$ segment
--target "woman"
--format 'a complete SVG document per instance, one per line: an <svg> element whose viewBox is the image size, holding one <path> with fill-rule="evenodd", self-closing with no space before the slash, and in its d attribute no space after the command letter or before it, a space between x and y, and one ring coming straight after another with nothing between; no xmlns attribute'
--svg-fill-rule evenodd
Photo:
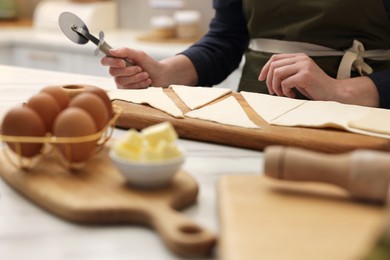
<svg viewBox="0 0 390 260"><path fill-rule="evenodd" d="M272 1L250 0L213 0L216 13L210 24L210 30L201 40L180 54L157 62L144 52L127 48L111 50L111 56L132 60L136 66L126 68L123 60L106 57L102 58L102 64L110 67L110 72L119 88L143 88L150 85L165 87L174 84L209 86L219 83L238 67L243 54L245 54L245 63L239 89L249 91L274 94L283 96L321 100L331 100L345 103L390 108L390 0L326 0L298 0L294 1L284 0Z"/></svg>

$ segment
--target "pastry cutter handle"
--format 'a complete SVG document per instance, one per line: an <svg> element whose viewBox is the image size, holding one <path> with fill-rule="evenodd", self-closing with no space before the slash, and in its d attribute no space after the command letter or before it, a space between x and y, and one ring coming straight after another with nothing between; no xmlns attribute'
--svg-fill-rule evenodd
<svg viewBox="0 0 390 260"><path fill-rule="evenodd" d="M97 49L95 53L95 55L98 55L100 49L100 51L101 51L109 57L112 57L109 52L110 48L111 50L112 48L104 39L104 33L102 30L99 34L99 39L97 45ZM127 68L128 66L132 66L135 64L130 61L126 59L123 60L126 62L126 63Z"/></svg>
<svg viewBox="0 0 390 260"><path fill-rule="evenodd" d="M112 57L109 52L110 49L112 49L112 47L104 41L99 45L99 50L101 51L109 57ZM127 68L128 66L132 66L135 64L130 61L126 59L124 59L126 63Z"/></svg>

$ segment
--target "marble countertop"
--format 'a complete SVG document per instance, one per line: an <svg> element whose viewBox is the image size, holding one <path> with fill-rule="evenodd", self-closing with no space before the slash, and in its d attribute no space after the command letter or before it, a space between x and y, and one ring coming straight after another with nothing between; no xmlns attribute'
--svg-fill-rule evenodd
<svg viewBox="0 0 390 260"><path fill-rule="evenodd" d="M85 226L66 221L51 214L27 200L16 192L0 179L0 258L10 260L34 259L45 260L79 259L84 260L131 259L166 260L181 259L170 252L165 246L157 233L150 229L138 226L127 225L113 226ZM183 169L193 176L199 184L200 190L196 204L185 209L181 212L201 225L218 235L219 231L217 206L218 202L216 185L220 176L226 175L249 174L261 174L263 166L263 156L262 152L186 140L179 140L179 144L186 150L187 157ZM21 68L0 65L0 111L22 102L45 86L50 85L75 84L89 84L99 86L105 89L116 88L112 79ZM113 135L118 136L122 135L125 131L116 129ZM214 256L205 259L217 259L216 252Z"/></svg>

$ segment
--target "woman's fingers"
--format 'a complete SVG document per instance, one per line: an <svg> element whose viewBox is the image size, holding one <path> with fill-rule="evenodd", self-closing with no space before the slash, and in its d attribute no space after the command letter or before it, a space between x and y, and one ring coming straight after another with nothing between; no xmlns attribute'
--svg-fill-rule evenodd
<svg viewBox="0 0 390 260"><path fill-rule="evenodd" d="M150 86L152 82L147 72L142 72L135 75L129 76L117 76L115 77L115 81L118 87L123 88L127 88L125 87L132 88L144 88Z"/></svg>
<svg viewBox="0 0 390 260"><path fill-rule="evenodd" d="M260 80L266 80L266 84L269 92L271 94L283 95L280 85L281 80L286 77L285 72L286 74L285 67L287 66L294 65L297 61L300 54L276 54L271 57L262 70L258 78Z"/></svg>
<svg viewBox="0 0 390 260"><path fill-rule="evenodd" d="M112 77L129 76L133 76L142 73L142 68L138 66L131 66L129 67L120 68L114 67L110 67L109 70L110 75L114 76Z"/></svg>
<svg viewBox="0 0 390 260"><path fill-rule="evenodd" d="M285 95L285 93L284 93L281 85L282 81L298 72L298 69L296 65L296 60L292 58L288 58L281 60L277 61L272 64L271 64L267 79L267 85L269 89L271 89L272 93L275 93L280 96Z"/></svg>
<svg viewBox="0 0 390 260"><path fill-rule="evenodd" d="M295 97L295 94L292 89L297 87L301 93L308 97L311 97L305 87L312 86L314 82L309 73L314 73L321 74L322 72L314 62L305 54L299 53L297 54L281 54L273 55L261 72L259 76L259 79L265 80L270 94L276 94L279 96Z"/></svg>

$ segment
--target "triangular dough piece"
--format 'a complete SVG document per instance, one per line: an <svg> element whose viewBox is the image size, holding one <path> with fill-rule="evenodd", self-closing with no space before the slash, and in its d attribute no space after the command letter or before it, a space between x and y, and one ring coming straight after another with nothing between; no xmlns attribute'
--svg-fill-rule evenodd
<svg viewBox="0 0 390 260"><path fill-rule="evenodd" d="M371 132L388 135L390 135L390 110L386 109L369 109L367 113L361 117L355 120L348 122L348 126L352 128L361 130Z"/></svg>
<svg viewBox="0 0 390 260"><path fill-rule="evenodd" d="M238 101L232 96L217 103L210 105L204 107L196 110L191 111L185 114L185 116L193 118L206 120L228 125L236 126L246 128L261 128L250 120L245 112L242 108Z"/></svg>
<svg viewBox="0 0 390 260"><path fill-rule="evenodd" d="M171 115L177 118L184 118L183 113L176 105L164 92L162 88L154 87L150 87L146 89L120 89L112 90L108 91L108 93L110 100L121 100L133 103L142 104L147 104L153 107Z"/></svg>
<svg viewBox="0 0 390 260"><path fill-rule="evenodd" d="M289 98L285 97L273 96L268 94L264 94L249 92L241 91L240 93L244 98L251 108L263 119L268 123L275 119L307 102L306 100L302 100Z"/></svg>
<svg viewBox="0 0 390 260"><path fill-rule="evenodd" d="M193 87L181 85L171 85L170 87L179 97L186 105L188 107L192 110L199 108L219 98L232 92L230 89L222 88L200 87Z"/></svg>
<svg viewBox="0 0 390 260"><path fill-rule="evenodd" d="M332 101L307 101L305 104L270 122L275 125L290 126L299 126L323 128L328 127L340 128L343 129L348 130L348 122L359 118L366 113L368 107L344 104Z"/></svg>
<svg viewBox="0 0 390 260"><path fill-rule="evenodd" d="M389 130L390 124L386 120L390 115L390 111L383 109L377 109L354 105L344 104L332 101L307 101L306 103L278 118L271 122L270 124L284 126L298 126L322 128L329 127L343 129L355 133L373 136L390 139Z"/></svg>

